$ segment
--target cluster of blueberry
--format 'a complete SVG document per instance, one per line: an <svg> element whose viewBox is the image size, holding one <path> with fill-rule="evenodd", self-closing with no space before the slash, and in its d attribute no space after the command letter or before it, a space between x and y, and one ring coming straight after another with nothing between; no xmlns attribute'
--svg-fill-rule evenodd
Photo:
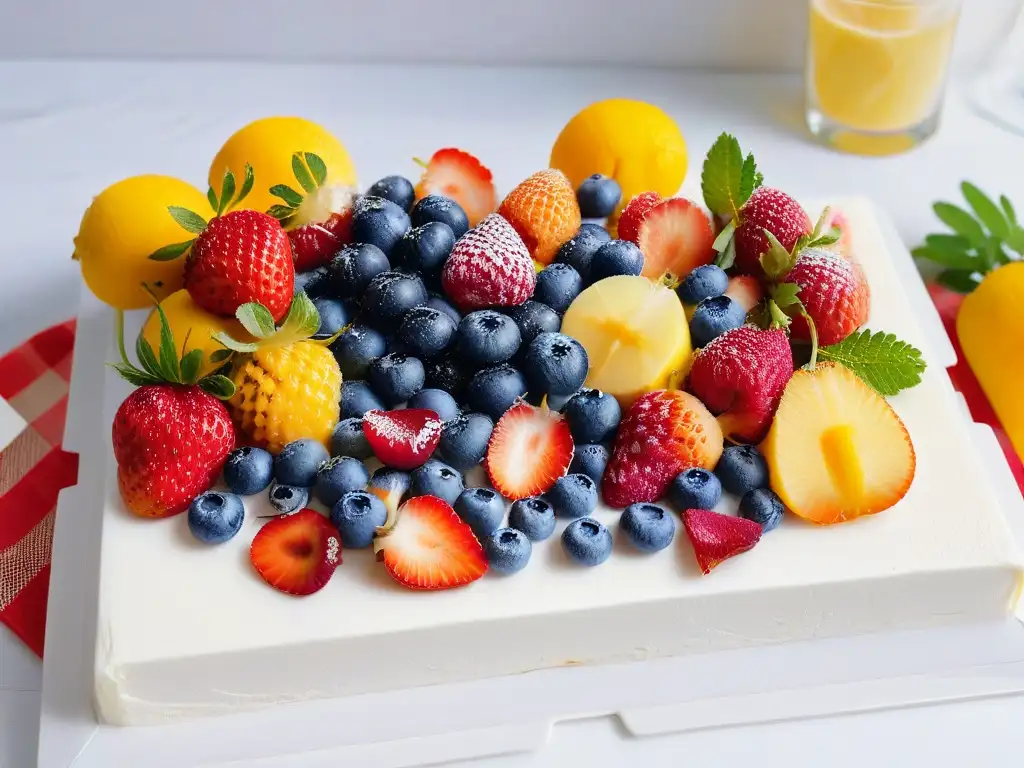
<svg viewBox="0 0 1024 768"><path fill-rule="evenodd" d="M682 282L677 289L677 293L684 305L695 305L690 322L691 338L695 347L703 347L715 338L729 330L742 326L746 321L746 309L736 300L725 294L729 286L729 278L721 268L713 264L697 266Z"/></svg>

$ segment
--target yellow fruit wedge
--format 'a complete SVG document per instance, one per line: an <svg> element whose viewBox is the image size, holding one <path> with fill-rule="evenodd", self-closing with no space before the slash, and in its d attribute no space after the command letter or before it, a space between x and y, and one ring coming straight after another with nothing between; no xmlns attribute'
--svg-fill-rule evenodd
<svg viewBox="0 0 1024 768"><path fill-rule="evenodd" d="M768 435L761 447L770 470L770 486L792 512L812 522L823 525L841 522L887 510L904 497L914 477L916 462L914 448L904 425L888 403L849 369L829 363L820 363L813 371L802 369L795 372L786 387Z"/></svg>
<svg viewBox="0 0 1024 768"><path fill-rule="evenodd" d="M682 305L674 291L642 276L617 276L599 281L581 293L567 309L560 331L580 341L587 351L590 367L585 385L614 395L625 409L641 395L652 390L678 387L684 379L692 354L689 330Z"/></svg>

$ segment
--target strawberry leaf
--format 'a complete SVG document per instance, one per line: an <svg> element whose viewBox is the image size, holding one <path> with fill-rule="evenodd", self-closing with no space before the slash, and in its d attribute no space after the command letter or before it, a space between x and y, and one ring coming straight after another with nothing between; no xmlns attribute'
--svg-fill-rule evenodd
<svg viewBox="0 0 1024 768"><path fill-rule="evenodd" d="M202 364L203 354L201 349L193 349L186 354L181 358L180 365L181 379L183 384L195 384Z"/></svg>
<svg viewBox="0 0 1024 768"><path fill-rule="evenodd" d="M156 261L170 261L178 258L188 251L195 240L190 240L164 246L153 253L147 258Z"/></svg>
<svg viewBox="0 0 1024 768"><path fill-rule="evenodd" d="M130 365L126 365L121 363L110 366L117 371L119 375L134 386L138 387L161 383L160 379L137 369Z"/></svg>
<svg viewBox="0 0 1024 768"><path fill-rule="evenodd" d="M965 294L971 292L977 287L982 277L978 271L970 269L948 269L941 272L936 276L936 280L942 285L956 292Z"/></svg>
<svg viewBox="0 0 1024 768"><path fill-rule="evenodd" d="M880 332L873 333L866 328L853 333L840 343L819 348L818 353L820 359L832 361L844 365L856 374L882 396L893 396L920 383L926 364L919 350L890 333Z"/></svg>
<svg viewBox="0 0 1024 768"><path fill-rule="evenodd" d="M208 187L207 194L207 199L209 203L212 210L215 211L218 209L218 202L216 194L212 187Z"/></svg>
<svg viewBox="0 0 1024 768"><path fill-rule="evenodd" d="M199 380L198 385L206 392L220 399L229 399L235 392L235 385L231 380L225 376L217 374L205 377Z"/></svg>
<svg viewBox="0 0 1024 768"><path fill-rule="evenodd" d="M317 308L304 292L299 292L293 299L290 309L279 331L275 336L275 343L286 344L309 338L319 329L320 319Z"/></svg>
<svg viewBox="0 0 1024 768"><path fill-rule="evenodd" d="M978 265L978 258L973 252L970 243L960 235L936 234L926 236L924 245L912 250L912 256L927 259L948 268L974 270Z"/></svg>
<svg viewBox="0 0 1024 768"><path fill-rule="evenodd" d="M300 186L305 190L307 194L311 194L316 191L316 185L310 173L302 159L301 154L297 152L292 155L292 167L293 173Z"/></svg>
<svg viewBox="0 0 1024 768"><path fill-rule="evenodd" d="M217 210L217 215L220 216L230 207L235 191L235 180L232 172L229 170L224 173L219 203Z"/></svg>
<svg viewBox="0 0 1024 768"><path fill-rule="evenodd" d="M748 153L744 161L741 169L740 186L740 191L738 201L741 206L747 202L755 189L761 186L763 182L763 175L757 170L753 155Z"/></svg>
<svg viewBox="0 0 1024 768"><path fill-rule="evenodd" d="M1010 200L1004 195L1000 195L1000 205L1006 218L1010 224L1014 225L1018 224L1015 210Z"/></svg>
<svg viewBox="0 0 1024 768"><path fill-rule="evenodd" d="M267 210L267 214L281 221L285 221L295 214L296 209L289 206L276 204L272 206Z"/></svg>
<svg viewBox="0 0 1024 768"><path fill-rule="evenodd" d="M768 229L763 229L771 247L760 257L760 262L767 276L772 279L776 279L789 271L795 263L795 258Z"/></svg>
<svg viewBox="0 0 1024 768"><path fill-rule="evenodd" d="M791 319L774 300L768 300L767 305L769 314L770 326L785 329L789 328L791 323Z"/></svg>
<svg viewBox="0 0 1024 768"><path fill-rule="evenodd" d="M252 342L241 342L232 338L231 336L224 332L217 332L211 337L216 341L226 347L228 352L252 353L259 349L259 344Z"/></svg>
<svg viewBox="0 0 1024 768"><path fill-rule="evenodd" d="M259 339L264 339L273 335L277 330L272 315L264 306L254 302L249 302L238 307L235 314L238 320L248 333Z"/></svg>
<svg viewBox="0 0 1024 768"><path fill-rule="evenodd" d="M738 218L739 209L746 200L741 200L745 162L738 140L727 133L722 133L716 140L708 152L703 165L701 178L702 190L705 204L714 214ZM755 180L755 171L747 183L751 186ZM753 171L753 161L750 157L750 166Z"/></svg>
<svg viewBox="0 0 1024 768"><path fill-rule="evenodd" d="M172 331L163 308L157 303L155 308L159 318L160 326L159 359L159 367L170 382L181 383L178 354L175 345Z"/></svg>
<svg viewBox="0 0 1024 768"><path fill-rule="evenodd" d="M162 380L165 378L152 347L141 333L136 341L136 355L144 372Z"/></svg>
<svg viewBox="0 0 1024 768"><path fill-rule="evenodd" d="M280 198L289 206L293 208L300 206L303 201L302 195L286 185L276 185L270 188L269 192L273 195Z"/></svg>
<svg viewBox="0 0 1024 768"><path fill-rule="evenodd" d="M800 303L799 297L799 293L801 289L799 285L795 283L784 282L776 285L771 289L771 293L773 301L779 308L783 309Z"/></svg>
<svg viewBox="0 0 1024 768"><path fill-rule="evenodd" d="M325 183L327 175L327 167L323 160L317 154L306 152L303 157L313 177L313 179L317 187L321 187Z"/></svg>
<svg viewBox="0 0 1024 768"><path fill-rule="evenodd" d="M225 361L231 357L234 353L233 350L225 348L216 350L210 354L209 358L212 363L220 363Z"/></svg>
<svg viewBox="0 0 1024 768"><path fill-rule="evenodd" d="M984 247L986 236L984 231L980 224L966 211L953 204L944 202L938 202L933 205L934 211L938 218L955 232L965 237L976 247Z"/></svg>
<svg viewBox="0 0 1024 768"><path fill-rule="evenodd" d="M193 234L199 234L203 232L207 225L207 221L197 214L189 210L179 206L168 206L168 211L173 219L184 229Z"/></svg>
<svg viewBox="0 0 1024 768"><path fill-rule="evenodd" d="M988 230L991 234L1001 239L1005 239L1009 233L1009 226L1007 221L999 207L978 188L965 180L961 185L961 191L977 218Z"/></svg>
<svg viewBox="0 0 1024 768"><path fill-rule="evenodd" d="M1024 228L1018 225L1014 225L1006 240L1006 245L1019 255L1024 256Z"/></svg>
<svg viewBox="0 0 1024 768"><path fill-rule="evenodd" d="M244 176L242 186L233 204L238 205L248 196L252 189L254 184L254 172L252 166L246 162L244 169Z"/></svg>

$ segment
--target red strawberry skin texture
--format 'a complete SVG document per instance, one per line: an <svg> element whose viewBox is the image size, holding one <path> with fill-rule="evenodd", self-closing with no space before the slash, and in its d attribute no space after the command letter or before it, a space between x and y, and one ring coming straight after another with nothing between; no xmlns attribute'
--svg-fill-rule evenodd
<svg viewBox="0 0 1024 768"><path fill-rule="evenodd" d="M528 250L522 239L509 222L497 214L491 214L457 241L443 268L442 284L446 294L463 312L493 306L517 306L531 297L536 285L536 272Z"/></svg>
<svg viewBox="0 0 1024 768"><path fill-rule="evenodd" d="M655 192L645 192L634 197L624 209L619 219L617 227L618 238L638 243L640 227L649 212L662 202L662 198Z"/></svg>
<svg viewBox="0 0 1024 768"><path fill-rule="evenodd" d="M867 322L870 310L870 291L868 283L859 264L848 260L829 250L814 248L801 251L794 266L783 279L800 286L799 297L816 327L819 345L824 346L840 342ZM803 317L793 317L791 328L791 338L806 341L810 339L809 329Z"/></svg>
<svg viewBox="0 0 1024 768"><path fill-rule="evenodd" d="M742 326L718 336L695 355L689 375L687 389L705 404L712 413L718 416L726 437L736 442L757 444L765 437L784 389L794 370L792 353L786 333L780 329L762 330L752 326Z"/></svg>
<svg viewBox="0 0 1024 768"><path fill-rule="evenodd" d="M185 286L193 300L200 306L217 316L232 317L241 304L257 301L269 310L275 321L279 321L287 312L293 296L295 268L290 241L277 220L266 214L250 210L236 210L213 219L198 237L189 252L185 266Z"/></svg>
<svg viewBox="0 0 1024 768"><path fill-rule="evenodd" d="M160 384L143 386L133 391L120 406L113 421L112 436L114 455L118 465L118 482L123 500L134 514L144 517L166 517L183 512L194 497L208 490L217 480L228 454L235 447L235 433L227 410L221 401L196 386Z"/></svg>
<svg viewBox="0 0 1024 768"><path fill-rule="evenodd" d="M411 470L423 465L432 454L441 438L442 423L434 412L424 409L405 409L396 411L369 410L363 417L363 431L375 455L385 466L402 470Z"/></svg>
<svg viewBox="0 0 1024 768"><path fill-rule="evenodd" d="M333 214L326 222L306 224L288 232L294 258L295 272L305 272L327 264L343 246L350 243L352 238L351 231L352 210L350 209L344 212Z"/></svg>
<svg viewBox="0 0 1024 768"><path fill-rule="evenodd" d="M758 187L740 210L740 220L734 236L736 253L735 266L737 272L759 276L763 275L759 257L769 249L769 242L763 230L767 229L775 236L787 251L791 251L800 237L811 233L813 226L811 220L799 204L789 195L774 188Z"/></svg>
<svg viewBox="0 0 1024 768"><path fill-rule="evenodd" d="M703 574L707 575L718 565L725 560L753 548L758 542L762 534L762 528L758 523L744 518L719 514L713 511L698 509L688 509L682 514L684 527L693 546L698 565Z"/></svg>

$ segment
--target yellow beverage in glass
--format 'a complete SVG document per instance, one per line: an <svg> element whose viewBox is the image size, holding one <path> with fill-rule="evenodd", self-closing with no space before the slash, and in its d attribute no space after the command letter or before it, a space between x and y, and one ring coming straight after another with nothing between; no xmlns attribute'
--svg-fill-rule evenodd
<svg viewBox="0 0 1024 768"><path fill-rule="evenodd" d="M811 0L807 75L808 121L811 132L838 148L865 154L886 154L907 149L931 135L937 127L952 45L959 15L959 0Z"/></svg>

